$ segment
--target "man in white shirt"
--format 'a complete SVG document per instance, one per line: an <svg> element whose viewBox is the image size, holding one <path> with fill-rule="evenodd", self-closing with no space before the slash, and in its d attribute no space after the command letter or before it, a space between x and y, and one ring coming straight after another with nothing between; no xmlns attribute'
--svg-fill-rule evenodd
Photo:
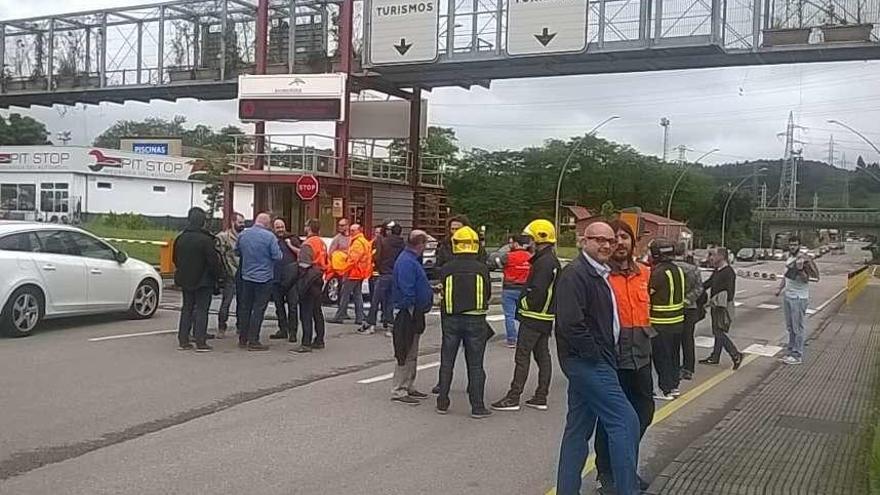
<svg viewBox="0 0 880 495"><path fill-rule="evenodd" d="M785 321L789 337L789 342L787 348L787 354L782 360L785 364L794 365L802 364L806 334L806 313L809 303L809 282L811 278L818 279L818 271L813 260L809 259L806 254L800 253L801 247L798 237L792 237L789 241L789 254L785 263L785 273L776 294L778 296L784 293L783 302Z"/></svg>

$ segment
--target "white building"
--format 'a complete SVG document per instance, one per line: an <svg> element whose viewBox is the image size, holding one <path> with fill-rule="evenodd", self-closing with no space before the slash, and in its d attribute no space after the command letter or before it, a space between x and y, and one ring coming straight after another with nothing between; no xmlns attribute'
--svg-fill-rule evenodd
<svg viewBox="0 0 880 495"><path fill-rule="evenodd" d="M135 213L154 218L184 218L189 208L199 206L207 209L203 192L206 183L198 179L202 163L190 158L139 154L122 151L90 147L45 145L41 146L0 146L0 218L26 220L63 221L64 216L70 221L95 214L118 213ZM253 186L237 183L234 195L235 210L251 219L253 211ZM222 210L214 215L222 216Z"/></svg>

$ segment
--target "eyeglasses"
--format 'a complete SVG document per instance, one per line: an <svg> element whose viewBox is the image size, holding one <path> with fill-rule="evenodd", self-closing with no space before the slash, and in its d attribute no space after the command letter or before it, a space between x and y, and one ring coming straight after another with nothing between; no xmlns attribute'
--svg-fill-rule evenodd
<svg viewBox="0 0 880 495"><path fill-rule="evenodd" d="M606 244L613 246L618 244L618 240L615 238L611 238L599 236L585 236L585 238L594 242L601 245Z"/></svg>

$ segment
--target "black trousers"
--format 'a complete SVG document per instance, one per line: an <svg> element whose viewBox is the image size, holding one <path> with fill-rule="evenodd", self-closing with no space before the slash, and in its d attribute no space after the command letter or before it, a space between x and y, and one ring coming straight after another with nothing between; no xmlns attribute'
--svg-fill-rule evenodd
<svg viewBox="0 0 880 495"><path fill-rule="evenodd" d="M322 294L323 285L322 280L319 276L314 282L305 287L300 286L299 290L303 291L299 296L299 316L302 327L302 337L301 344L305 346L310 346L314 344L323 344L325 336L325 324L322 307L323 292ZM294 337L296 332L294 329Z"/></svg>
<svg viewBox="0 0 880 495"><path fill-rule="evenodd" d="M710 357L714 361L719 361L722 348L728 353L731 358L739 357L741 354L728 335L731 322L726 310L722 308L711 308L712 327L713 335L715 339L713 351Z"/></svg>
<svg viewBox="0 0 880 495"><path fill-rule="evenodd" d="M640 439L653 421L655 410L655 405L653 397L653 379L651 365L649 364L637 370L618 370L618 377L622 388L630 403L633 407L639 419L640 433ZM598 421L595 443L597 474L606 479L613 480L608 443L608 437L601 421Z"/></svg>
<svg viewBox="0 0 880 495"><path fill-rule="evenodd" d="M296 340L299 320L297 317L299 300L298 289L295 282L290 288L285 290L284 286L280 284L275 284L272 298L275 308L280 333L287 336L292 340Z"/></svg>
<svg viewBox="0 0 880 495"><path fill-rule="evenodd" d="M654 327L658 334L652 341L652 353L658 377L658 386L666 394L679 387L680 381L680 353L683 323L675 325L655 325Z"/></svg>
<svg viewBox="0 0 880 495"><path fill-rule="evenodd" d="M514 374L507 397L518 401L522 394L529 375L531 358L534 357L538 367L538 383L534 398L547 400L552 374L552 365L549 347L549 332L543 332L535 328L529 321L525 320L520 323L519 331L514 360L515 364Z"/></svg>
<svg viewBox="0 0 880 495"><path fill-rule="evenodd" d="M681 338L681 368L694 374L695 368L695 348L694 337L695 327L698 322L699 312L697 309L685 309L685 318L683 330Z"/></svg>
<svg viewBox="0 0 880 495"><path fill-rule="evenodd" d="M213 289L208 287L203 287L192 290L184 290L182 307L179 320L178 339L180 344L184 345L189 343L191 334L197 344L206 344L208 320L208 314L213 293Z"/></svg>

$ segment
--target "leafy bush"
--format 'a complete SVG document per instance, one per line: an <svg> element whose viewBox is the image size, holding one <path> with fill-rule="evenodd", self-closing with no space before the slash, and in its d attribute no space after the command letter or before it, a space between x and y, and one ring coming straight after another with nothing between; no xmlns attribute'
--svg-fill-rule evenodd
<svg viewBox="0 0 880 495"><path fill-rule="evenodd" d="M142 215L134 213L119 213L111 212L102 218L100 222L103 226L116 229L133 230L148 230L156 228L154 224Z"/></svg>

